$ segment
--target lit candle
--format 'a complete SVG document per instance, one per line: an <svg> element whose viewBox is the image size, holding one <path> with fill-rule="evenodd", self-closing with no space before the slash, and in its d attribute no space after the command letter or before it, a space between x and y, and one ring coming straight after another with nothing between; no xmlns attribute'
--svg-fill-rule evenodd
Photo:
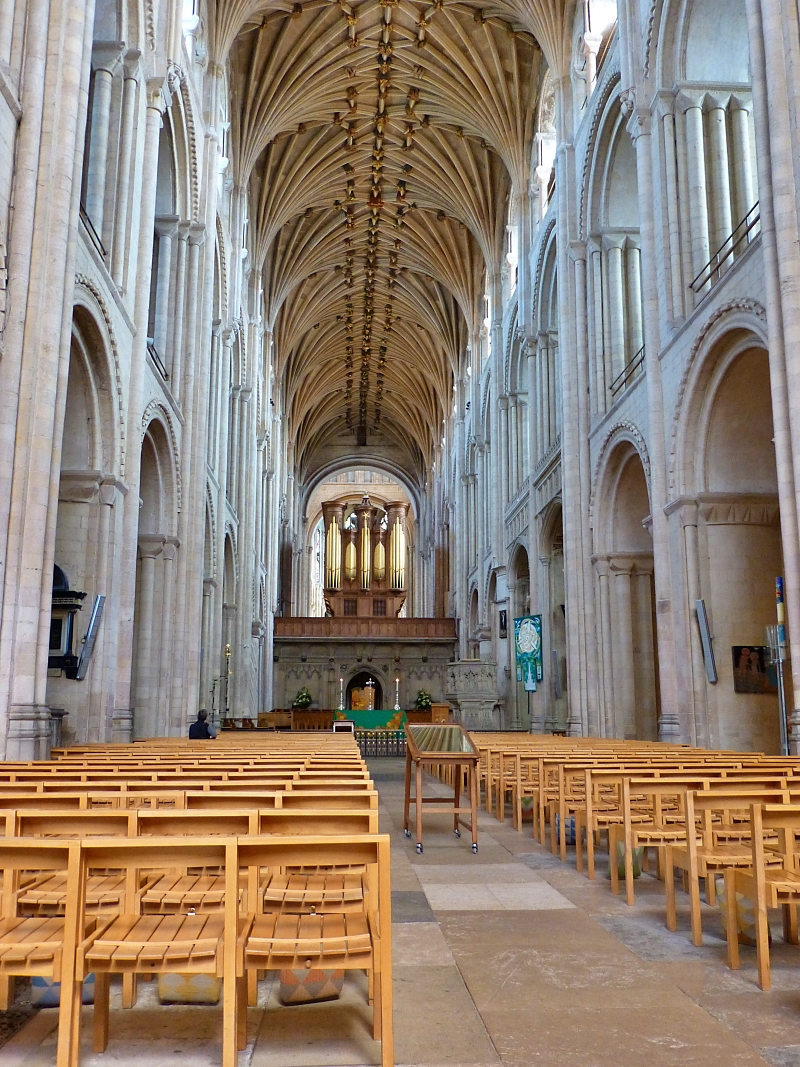
<svg viewBox="0 0 800 1067"><path fill-rule="evenodd" d="M396 694L395 709L396 711L400 710L399 693L399 677L396 677L395 681L396 683Z"/></svg>
<svg viewBox="0 0 800 1067"><path fill-rule="evenodd" d="M341 676L339 680L340 684L340 693L339 710L344 710L343 697L343 679Z"/></svg>

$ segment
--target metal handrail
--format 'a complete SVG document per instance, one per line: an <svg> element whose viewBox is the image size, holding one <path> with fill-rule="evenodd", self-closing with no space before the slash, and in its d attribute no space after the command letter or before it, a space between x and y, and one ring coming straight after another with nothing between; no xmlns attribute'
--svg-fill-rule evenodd
<svg viewBox="0 0 800 1067"><path fill-rule="evenodd" d="M97 250L104 259L107 254L100 237L82 202L79 206L79 211L80 219L88 233Z"/></svg>
<svg viewBox="0 0 800 1067"><path fill-rule="evenodd" d="M714 255L690 283L690 288L696 293L700 292L708 283L719 281L722 271L723 264L733 256L739 246L745 241L748 245L760 232L760 208L759 201L755 202L744 218L737 226Z"/></svg>
<svg viewBox="0 0 800 1067"><path fill-rule="evenodd" d="M147 350L157 369L165 381L169 380L169 375L161 357L156 348L153 339L148 337L147 342Z"/></svg>
<svg viewBox="0 0 800 1067"><path fill-rule="evenodd" d="M644 362L645 350L645 346L643 345L626 365L612 383L610 389L612 396L621 390Z"/></svg>

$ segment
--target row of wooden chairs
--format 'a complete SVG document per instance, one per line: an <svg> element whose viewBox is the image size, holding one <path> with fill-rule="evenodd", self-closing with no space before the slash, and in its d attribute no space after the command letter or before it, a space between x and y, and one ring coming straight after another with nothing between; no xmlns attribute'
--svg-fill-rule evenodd
<svg viewBox="0 0 800 1067"><path fill-rule="evenodd" d="M392 1061L389 841L377 835L377 795L353 738L319 737L299 743L275 735L244 744L155 741L133 746L93 746L57 752L56 774L52 764L0 764L0 865L4 869L0 934L0 998L7 1003L13 976L44 974L62 983L58 1047L58 1067L78 1064L81 982L88 973L95 974L94 1049L103 1051L108 1039L108 984L111 973L123 974L123 1006L135 1002L137 975L209 973L224 978L223 1064L232 1064L244 1040L245 1005L255 1003L258 973L273 969L318 967L363 969L369 974L375 1038L381 1038L384 1067ZM35 851L20 859L27 844Z"/></svg>
<svg viewBox="0 0 800 1067"><path fill-rule="evenodd" d="M106 1050L109 1028L109 980L111 975L208 974L223 979L223 1067L235 1067L238 1049L244 1048L248 974L266 970L325 968L365 970L369 976L374 1015L373 1036L381 1042L382 1067L393 1065L391 977L391 908L388 835L368 834L300 837L296 835L166 838L1 839L0 864L7 881L16 872L59 872L67 884L64 916L26 916L21 901L25 888L12 893L0 920L0 978L45 976L61 983L56 1067L75 1067L79 1064L81 987L89 973L95 976L93 1047L97 1053ZM139 892L126 891L119 912L105 918L87 909L87 885L91 870L108 869L126 872L126 886L138 885L149 870L158 873L176 865L188 870L210 868L223 872L222 910L145 913ZM321 866L368 871L361 904L352 911L301 910L282 900L275 909L265 894L262 910L241 910L239 888L241 871L281 871Z"/></svg>

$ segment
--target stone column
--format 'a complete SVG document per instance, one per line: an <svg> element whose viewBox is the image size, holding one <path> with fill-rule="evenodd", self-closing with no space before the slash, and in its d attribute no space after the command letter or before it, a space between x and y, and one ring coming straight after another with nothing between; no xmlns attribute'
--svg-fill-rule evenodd
<svg viewBox="0 0 800 1067"><path fill-rule="evenodd" d="M49 710L46 705L51 595L60 472L60 449L66 400L76 254L81 156L79 145L86 114L94 5L55 1L26 4L23 116L17 136L13 230L8 252L7 311L0 374L0 454L7 460L0 472L0 550L5 562L0 620L0 739L8 759L45 758L49 750Z"/></svg>
<svg viewBox="0 0 800 1067"><path fill-rule="evenodd" d="M750 118L751 104L739 95L734 95L730 97L729 113L734 180L733 186L734 208L734 226L739 226L755 203L757 197L754 189L750 137Z"/></svg>
<svg viewBox="0 0 800 1067"><path fill-rule="evenodd" d="M707 698L705 664L697 619L696 603L702 596L700 578L698 535L698 509L696 501L689 501L680 508L680 521L682 525L687 602L686 606L689 623L689 635L691 662L693 702L694 706L692 720L694 744L700 747L709 747L708 703Z"/></svg>
<svg viewBox="0 0 800 1067"><path fill-rule="evenodd" d="M684 282L681 261L681 232L679 211L680 201L676 152L676 138L675 117L671 108L664 113L662 122L666 185L665 196L667 212L671 309L673 320L682 318L684 313Z"/></svg>
<svg viewBox="0 0 800 1067"><path fill-rule="evenodd" d="M139 51L130 51L126 58L122 97L121 118L114 228L112 244L111 272L115 283L121 290L124 286L126 266L131 249L128 241L129 233L128 222L130 210L129 197L130 193L131 163L134 145L134 127L138 86L137 72L140 55Z"/></svg>
<svg viewBox="0 0 800 1067"><path fill-rule="evenodd" d="M539 608L542 618L542 647L543 681L533 701L534 707L531 728L532 733L552 732L557 726L554 713L554 698L553 687L554 683L551 660L552 636L551 632L552 610L552 602L550 578L551 557L547 555L538 556L539 570L538 582L540 591Z"/></svg>
<svg viewBox="0 0 800 1067"><path fill-rule="evenodd" d="M730 237L732 232L730 181L726 120L726 101L707 94L706 99L707 112L706 119L708 146L708 152L711 174L711 199L713 224L710 236L712 253L718 251ZM731 265L729 260L721 269L726 269Z"/></svg>
<svg viewBox="0 0 800 1067"><path fill-rule="evenodd" d="M709 261L710 254L704 131L702 101L684 101L686 146L686 155L688 186L692 277L697 276ZM706 291L707 285L701 292Z"/></svg>
<svg viewBox="0 0 800 1067"><path fill-rule="evenodd" d="M637 675L641 682L642 693L636 692L636 706L644 711L657 725L657 675L654 657L655 649L652 619L652 582L653 568L652 561L637 559L635 569L634 580L636 587L637 623L637 643L639 651L636 658ZM645 700L653 702L646 705Z"/></svg>
<svg viewBox="0 0 800 1067"><path fill-rule="evenodd" d="M509 454L509 494L510 500L515 499L519 488L517 477L518 473L517 447L518 443L517 427L518 415L518 399L516 394L509 394L508 398Z"/></svg>
<svg viewBox="0 0 800 1067"><path fill-rule="evenodd" d="M658 283L656 268L657 248L652 207L653 183L651 128L652 116L646 108L634 108L627 125L636 146L638 188L641 226L643 310L647 399L650 425L650 488L659 662L666 665L660 676L661 705L659 739L676 743L683 736L676 679L666 666L674 662L675 650L673 593L668 520L664 510L667 502L665 407L659 353L660 324Z"/></svg>
<svg viewBox="0 0 800 1067"><path fill-rule="evenodd" d="M143 397L149 308L159 140L164 106L163 80L155 79L147 83L147 102L141 164L140 204L136 240L136 259L134 295L134 321L137 329L132 348L127 424L133 427L140 424L144 407ZM119 714L121 727L133 703L131 697L135 689L132 648L139 524L140 435L129 435L127 439L126 474L130 491L124 503L120 592L120 612L125 623L120 630L120 666L115 704L115 717Z"/></svg>
<svg viewBox="0 0 800 1067"><path fill-rule="evenodd" d="M159 654L158 695L156 709L155 728L158 736L167 736L174 735L171 708L172 678L175 668L173 654L175 643L175 619L174 612L175 590L175 558L179 545L178 538L169 537L165 540L161 557L162 562L160 578L162 593L161 622L159 636Z"/></svg>
<svg viewBox="0 0 800 1067"><path fill-rule="evenodd" d="M508 412L509 400L508 395L499 397L500 415L500 423L501 445L500 449L501 465L502 504L503 516L510 501L509 456L509 425Z"/></svg>
<svg viewBox="0 0 800 1067"><path fill-rule="evenodd" d="M611 613L615 617L613 659L615 737L635 737L635 694L631 580L633 565L630 560L618 557L610 559L610 570L614 578L615 610Z"/></svg>
<svg viewBox="0 0 800 1067"><path fill-rule="evenodd" d="M623 249L626 239L624 235L604 235L603 242L606 258L606 275L608 290L609 326L612 383L620 374L627 364L625 341L625 312L623 266Z"/></svg>
<svg viewBox="0 0 800 1067"><path fill-rule="evenodd" d="M155 661L153 640L155 623L154 614L155 580L156 560L162 553L166 539L160 535L143 535L139 537L140 585L137 617L136 676L134 726L135 737L143 738L156 736L156 703L158 695L158 668Z"/></svg>
<svg viewBox="0 0 800 1067"><path fill-rule="evenodd" d="M178 225L178 235L174 295L172 302L173 318L171 345L170 388L176 403L180 403L182 380L182 361L184 338L184 315L188 293L197 288L197 270L198 258L196 254L187 256L187 251L191 228L191 223L183 222ZM187 257L189 261L189 284L187 287ZM189 327L190 331L194 323L190 321ZM194 277L191 276L194 267Z"/></svg>
<svg viewBox="0 0 800 1067"><path fill-rule="evenodd" d="M199 709L205 709L211 716L211 701L213 645L213 598L217 583L213 578L204 578L203 583L202 618L202 641L201 680L199 696Z"/></svg>
<svg viewBox="0 0 800 1067"><path fill-rule="evenodd" d="M110 110L114 75L121 58L121 46L117 43L100 42L93 46L92 63L94 69L91 119L88 125L89 139L89 149L85 191L85 209L98 235L103 239L108 153Z"/></svg>
<svg viewBox="0 0 800 1067"><path fill-rule="evenodd" d="M747 0L748 13L764 273L774 436L780 505L781 530L792 676L793 705L789 715L790 752L800 754L800 539L797 509L800 481L794 457L800 455L800 431L795 414L800 410L800 391L796 364L800 341L800 313L795 296L800 286L800 258L796 241L800 220L794 175L797 146L797 124L785 102L797 100L795 62L786 55L797 35L797 13L773 0Z"/></svg>
<svg viewBox="0 0 800 1067"><path fill-rule="evenodd" d="M548 340L547 333L543 331L538 334L536 362L536 397L537 419L537 432L536 443L537 461L541 459L547 450L546 442L547 438L546 427L547 415L546 398L544 394L546 386L546 374L545 369L547 357L547 344Z"/></svg>
<svg viewBox="0 0 800 1067"><path fill-rule="evenodd" d="M595 556L592 561L597 575L600 612L599 624L597 628L599 643L601 648L603 705L601 718L602 736L614 737L614 683L612 659L613 642L612 637L611 610L609 591L609 577L610 571L608 558L604 556Z"/></svg>
<svg viewBox="0 0 800 1067"><path fill-rule="evenodd" d="M603 289L602 250L593 244L590 249L591 277L591 301L592 323L591 338L593 342L592 351L594 362L594 371L595 391L593 399L593 410L598 414L603 414L607 407L608 387L610 383L606 381L604 360Z"/></svg>
<svg viewBox="0 0 800 1067"><path fill-rule="evenodd" d="M642 349L643 341L640 249L634 244L629 239L626 252L627 294L627 309L629 348L628 359L632 359Z"/></svg>
<svg viewBox="0 0 800 1067"><path fill-rule="evenodd" d="M602 35L598 33L594 33L590 31L586 31L583 36L583 51L586 63L586 81L587 101L592 95L596 86L597 72L597 57L599 49L602 43Z"/></svg>
<svg viewBox="0 0 800 1067"><path fill-rule="evenodd" d="M153 331L153 340L155 348L165 367L169 367L168 351L169 315L172 262L172 242L177 233L178 216L162 216L155 219L155 232L158 236L157 274Z"/></svg>

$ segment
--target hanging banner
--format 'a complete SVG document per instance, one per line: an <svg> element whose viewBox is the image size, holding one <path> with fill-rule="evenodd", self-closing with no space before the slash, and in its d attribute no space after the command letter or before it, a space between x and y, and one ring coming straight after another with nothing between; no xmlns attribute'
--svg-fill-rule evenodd
<svg viewBox="0 0 800 1067"><path fill-rule="evenodd" d="M532 615L514 619L514 632L516 659L517 681L523 681L525 691L536 692L537 682L541 682L543 677L542 662L542 619L541 615Z"/></svg>

